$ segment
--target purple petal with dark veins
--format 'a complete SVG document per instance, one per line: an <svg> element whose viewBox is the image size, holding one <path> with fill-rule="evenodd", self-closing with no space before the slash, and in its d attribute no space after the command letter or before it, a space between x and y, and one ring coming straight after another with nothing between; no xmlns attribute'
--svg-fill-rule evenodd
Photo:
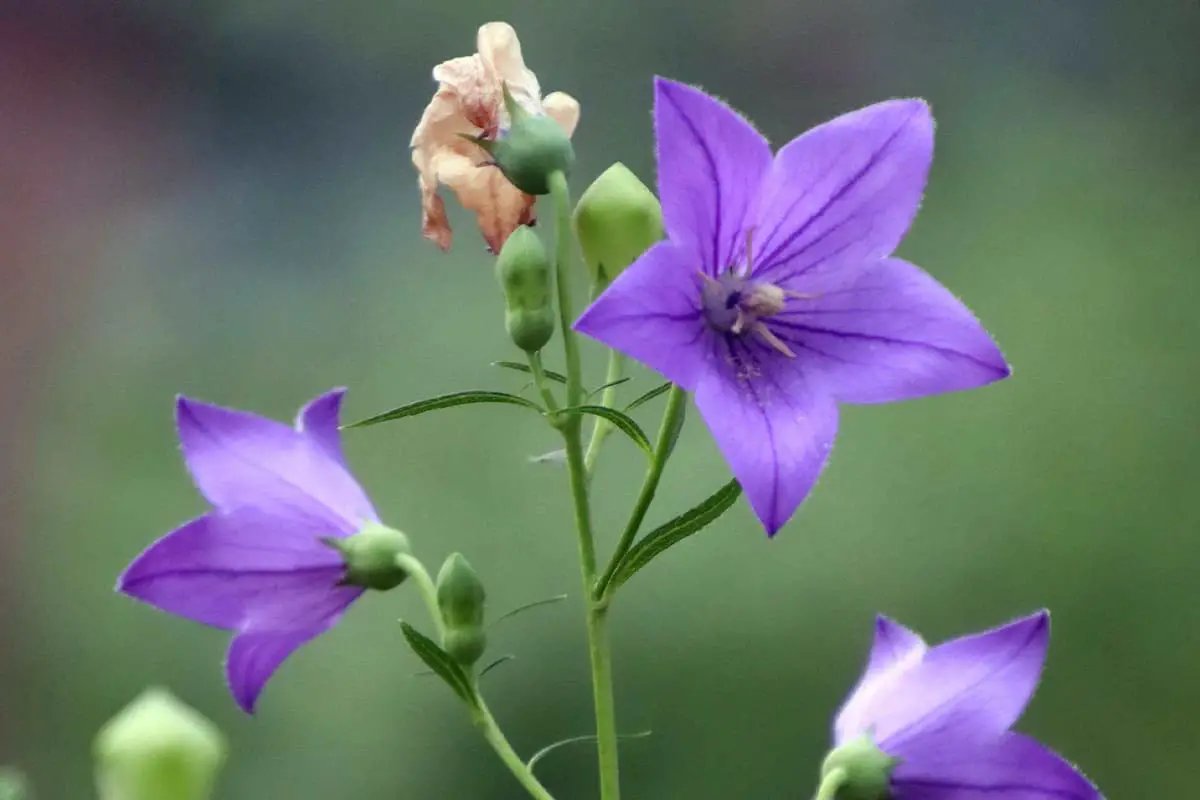
<svg viewBox="0 0 1200 800"><path fill-rule="evenodd" d="M808 368L820 370L838 401L852 403L883 403L978 387L1007 377L1011 373L1003 355L972 313L947 289L917 267L901 259L884 259L858 274L847 286L821 292L813 299L791 300L785 312L770 320L771 329L791 346Z"/></svg>
<svg viewBox="0 0 1200 800"><path fill-rule="evenodd" d="M838 415L834 401L814 377L797 368L793 361L755 341L732 339L715 347L714 367L705 374L696 389L695 401L719 448L769 535L773 535L793 514L815 484L831 452L837 429Z"/></svg>
<svg viewBox="0 0 1200 800"><path fill-rule="evenodd" d="M855 269L892 253L908 229L918 209L932 159L933 121L928 107L922 100L893 100L843 115L802 134L780 150L763 184L753 216L755 275L788 288L805 291L796 281L807 273Z"/></svg>
<svg viewBox="0 0 1200 800"><path fill-rule="evenodd" d="M689 248L697 255L692 269L703 269L714 275L739 260L744 251L746 220L762 181L773 161L769 144L744 118L721 102L693 87L656 77L654 110L659 192L667 235L672 242Z"/></svg>
<svg viewBox="0 0 1200 800"><path fill-rule="evenodd" d="M903 755L906 744L931 736L953 736L959 734L998 734L1009 729L1022 713L1039 681L1049 639L1049 613L1041 612L989 631L959 638L929 649L919 657L905 657L858 686L835 720L836 741L841 743L871 730L880 747L893 755Z"/></svg>
<svg viewBox="0 0 1200 800"><path fill-rule="evenodd" d="M995 737L929 737L908 748L892 779L895 800L1103 800L1100 792L1077 769L1053 752L1032 739L1010 731Z"/></svg>
<svg viewBox="0 0 1200 800"><path fill-rule="evenodd" d="M365 522L377 520L373 507L344 464L329 452L328 409L320 406L328 398L318 398L312 421L319 431L315 438L273 420L180 397L177 403L177 423L185 459L199 489L217 508L262 507L280 515L318 516L334 524L343 535L358 531Z"/></svg>
<svg viewBox="0 0 1200 800"><path fill-rule="evenodd" d="M119 579L118 590L164 611L208 625L232 630L244 624L256 606L289 602L307 603L309 595L327 593L341 578L345 570L339 553L319 542L319 537L335 533L325 521L299 515L283 520L250 506L230 512L213 511L184 525L155 542L132 562Z"/></svg>
<svg viewBox="0 0 1200 800"><path fill-rule="evenodd" d="M618 277L575 323L573 328L649 366L686 389L693 389L702 374L709 369L713 333L702 317L700 306L700 279L694 256L690 251L671 242L660 242L652 247Z"/></svg>

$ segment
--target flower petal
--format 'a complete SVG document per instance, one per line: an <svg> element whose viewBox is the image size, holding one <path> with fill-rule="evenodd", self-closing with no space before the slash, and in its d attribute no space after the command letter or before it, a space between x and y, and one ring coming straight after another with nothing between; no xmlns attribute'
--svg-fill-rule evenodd
<svg viewBox="0 0 1200 800"><path fill-rule="evenodd" d="M348 471L341 443L340 426L340 407L346 391L344 388L337 388L319 396L302 407L297 417L295 427L326 453L328 457L336 461Z"/></svg>
<svg viewBox="0 0 1200 800"><path fill-rule="evenodd" d="M838 416L835 401L813 379L764 345L734 338L721 348L728 362L706 372L695 392L696 403L725 458L769 536L774 534L794 513L814 485L827 460L836 435Z"/></svg>
<svg viewBox="0 0 1200 800"><path fill-rule="evenodd" d="M333 533L321 520L296 515L283 521L249 506L230 513L213 512L187 523L154 543L133 561L119 579L117 590L169 613L228 630L243 625L257 605L275 605L279 597L287 601L332 589L345 571L339 554L319 542L318 537Z"/></svg>
<svg viewBox="0 0 1200 800"><path fill-rule="evenodd" d="M199 489L213 505L227 510L247 506L258 507L284 518L296 515L324 519L340 534L356 532L364 522L378 519L375 511L348 469L309 437L284 424L249 413L227 409L180 397L177 403L177 423L184 457Z"/></svg>
<svg viewBox="0 0 1200 800"><path fill-rule="evenodd" d="M526 67L518 37L511 25L503 22L489 22L480 27L477 34L477 50L493 83L498 87L502 83L507 85L514 98L525 108L535 113L540 109L541 93L536 75Z"/></svg>
<svg viewBox="0 0 1200 800"><path fill-rule="evenodd" d="M822 272L855 267L892 254L917 212L933 154L933 122L928 106L921 100L887 101L842 116L806 132L780 150L763 184L754 216L754 274L781 285L820 266Z"/></svg>
<svg viewBox="0 0 1200 800"><path fill-rule="evenodd" d="M839 718L839 733L844 737L872 730L880 746L889 753L902 754L905 745L928 735L995 734L1008 730L1021 714L1037 686L1049 641L1049 614L1044 611L989 631L956 639L934 647L918 660L904 661L857 691L869 693L869 698L859 701L852 696L846 707L857 709L853 718Z"/></svg>
<svg viewBox="0 0 1200 800"><path fill-rule="evenodd" d="M569 94L562 92L554 92L543 98L543 107L546 115L558 123L568 137L572 136L580 118L580 106L577 100Z"/></svg>
<svg viewBox="0 0 1200 800"><path fill-rule="evenodd" d="M894 773L892 781L896 800L1074 800L1101 800L1101 793L1079 771L1055 753L1028 737L1010 732L996 738L938 737L923 741L919 747L911 748Z"/></svg>
<svg viewBox="0 0 1200 800"><path fill-rule="evenodd" d="M1007 377L1011 371L998 347L969 310L943 286L913 264L895 258L878 261L843 288L823 292L813 299L792 302L786 312L770 320L772 329L825 374L827 384L839 401L853 403L889 402L978 387Z"/></svg>
<svg viewBox="0 0 1200 800"><path fill-rule="evenodd" d="M689 251L670 242L660 242L653 246L619 276L579 318L573 328L649 366L685 389L693 390L711 358L711 332L701 313L699 279L694 261Z"/></svg>
<svg viewBox="0 0 1200 800"><path fill-rule="evenodd" d="M668 238L697 252L701 260L692 267L714 274L734 264L744 251L745 221L763 178L771 164L771 151L765 139L741 116L721 102L692 87L659 78L655 79L655 120L659 191Z"/></svg>
<svg viewBox="0 0 1200 800"><path fill-rule="evenodd" d="M858 737L871 728L870 715L880 692L895 689L896 676L919 664L929 648L918 634L881 614L876 620L873 646L863 676L835 718L834 741L839 745Z"/></svg>

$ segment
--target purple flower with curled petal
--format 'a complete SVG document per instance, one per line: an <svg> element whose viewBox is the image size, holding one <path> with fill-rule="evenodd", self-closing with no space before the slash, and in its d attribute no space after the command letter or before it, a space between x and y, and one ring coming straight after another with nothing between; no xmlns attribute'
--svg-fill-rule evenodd
<svg viewBox="0 0 1200 800"><path fill-rule="evenodd" d="M1099 800L1100 792L1068 762L1032 739L1011 731L1037 687L1049 642L1049 615L1044 611L997 628L930 647L915 633L886 617L877 618L874 643L863 677L835 718L834 741L839 749L867 737L881 753L896 760L890 775L890 793L893 800Z"/></svg>
<svg viewBox="0 0 1200 800"><path fill-rule="evenodd" d="M696 89L660 78L656 82L655 116L659 190L667 236L618 277L576 323L574 328L652 367L694 395L700 411L769 535L790 518L818 478L834 442L838 419L837 403L881 403L976 387L1006 377L1010 370L1001 353L968 309L936 281L914 265L891 256L917 212L932 158L933 122L926 104L918 100L884 102L840 117L794 139L773 156L767 141L738 113Z"/></svg>
<svg viewBox="0 0 1200 800"><path fill-rule="evenodd" d="M177 403L177 425L186 466L213 509L161 538L135 559L119 579L118 590L172 614L234 632L226 659L226 677L237 703L250 714L268 678L294 650L333 626L364 589L341 584L346 569L341 554L320 540L350 537L379 518L347 466L340 446L338 416L343 390L334 390L313 400L300 411L295 428L269 419L180 397Z"/></svg>

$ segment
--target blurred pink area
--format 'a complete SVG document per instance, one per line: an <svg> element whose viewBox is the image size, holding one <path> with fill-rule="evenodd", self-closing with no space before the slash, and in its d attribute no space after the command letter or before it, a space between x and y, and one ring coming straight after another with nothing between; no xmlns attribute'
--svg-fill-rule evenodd
<svg viewBox="0 0 1200 800"><path fill-rule="evenodd" d="M52 385L42 373L53 369L62 335L86 317L89 298L102 278L103 252L120 230L122 214L162 186L172 138L167 131L162 75L152 67L161 59L162 41L145 29L88 9L84 3L11 4L0 16L0 420L0 565L0 686L10 687L12 633L17 614L21 538L48 534L29 529L20 504L32 472L36 387ZM0 763L13 734L10 705L0 701Z"/></svg>

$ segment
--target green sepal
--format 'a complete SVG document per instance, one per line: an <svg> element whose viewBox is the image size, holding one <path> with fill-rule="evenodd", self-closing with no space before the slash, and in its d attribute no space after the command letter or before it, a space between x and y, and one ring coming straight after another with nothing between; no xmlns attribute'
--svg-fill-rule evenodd
<svg viewBox="0 0 1200 800"><path fill-rule="evenodd" d="M637 422L623 412L606 406L594 405L581 405L561 409L555 413L563 416L575 414L582 414L596 416L607 420L624 433L641 449L649 456L653 456L653 447L645 433Z"/></svg>
<svg viewBox="0 0 1200 800"><path fill-rule="evenodd" d="M741 487L734 479L696 506L652 531L640 540L625 553L607 585L596 587L597 597L623 584L663 552L711 524L731 508L741 494Z"/></svg>
<svg viewBox="0 0 1200 800"><path fill-rule="evenodd" d="M397 587L407 579L408 572L397 563L397 556L411 553L407 536L401 532L375 522L369 522L358 532L348 537L321 537L319 541L337 551L343 559L345 570L340 585L353 586L380 591L386 591Z"/></svg>
<svg viewBox="0 0 1200 800"><path fill-rule="evenodd" d="M570 139L558 123L547 115L533 114L521 107L505 86L504 95L510 118L509 130L499 138L491 142L490 154L507 179L519 190L529 195L546 195L550 193L550 175L557 173L568 176L574 163L575 155Z"/></svg>
<svg viewBox="0 0 1200 800"><path fill-rule="evenodd" d="M901 761L878 748L870 733L866 733L837 747L829 753L822 764L821 775L823 784L827 781L837 781L836 796L839 800L889 800L891 796L890 776Z"/></svg>
<svg viewBox="0 0 1200 800"><path fill-rule="evenodd" d="M484 403L518 405L541 412L542 408L535 402L511 393L479 390L471 390L451 393L423 400L417 401L341 427L345 429L361 428L418 415L431 411L464 405Z"/></svg>
<svg viewBox="0 0 1200 800"><path fill-rule="evenodd" d="M424 663L445 682L458 697L470 705L476 705L475 692L472 682L464 669L434 641L422 634L406 622L401 621L401 629L411 648Z"/></svg>

